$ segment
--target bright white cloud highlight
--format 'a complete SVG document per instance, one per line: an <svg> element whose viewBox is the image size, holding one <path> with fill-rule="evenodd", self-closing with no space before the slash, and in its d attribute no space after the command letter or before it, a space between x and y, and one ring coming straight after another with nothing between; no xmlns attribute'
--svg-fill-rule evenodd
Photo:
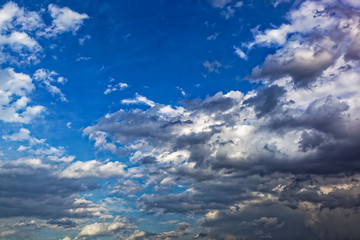
<svg viewBox="0 0 360 240"><path fill-rule="evenodd" d="M78 161L73 163L62 171L59 176L63 178L106 178L124 176L124 171L125 165L117 161L113 162L102 163L101 161L94 160L84 162Z"/></svg>

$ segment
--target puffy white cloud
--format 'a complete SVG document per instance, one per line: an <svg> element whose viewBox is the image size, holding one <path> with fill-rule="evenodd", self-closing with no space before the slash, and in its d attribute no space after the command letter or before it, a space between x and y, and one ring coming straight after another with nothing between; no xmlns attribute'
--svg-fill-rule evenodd
<svg viewBox="0 0 360 240"><path fill-rule="evenodd" d="M47 36L53 36L64 32L71 31L75 34L78 29L82 26L84 20L89 18L90 17L86 14L81 14L74 11L67 7L58 7L57 5L51 4L48 7L50 14L53 19L52 24L52 26L46 29L46 32Z"/></svg>
<svg viewBox="0 0 360 240"><path fill-rule="evenodd" d="M29 141L30 145L39 144L41 144L45 142L45 139L38 139L30 135L30 131L28 129L22 128L18 131L20 132L16 132L10 135L5 135L4 134L3 139L7 140L16 141Z"/></svg>
<svg viewBox="0 0 360 240"><path fill-rule="evenodd" d="M0 45L9 45L12 50L15 51L19 52L21 51L23 47L27 47L29 50L36 51L40 51L41 49L40 45L37 42L37 41L30 37L27 33L23 32L20 32L14 31L8 36L0 35Z"/></svg>
<svg viewBox="0 0 360 240"><path fill-rule="evenodd" d="M129 223L127 219L118 217L116 217L113 222L93 223L94 224L87 225L82 229L77 238L84 236L105 236L112 235L116 232L123 229L128 229L135 228L134 224Z"/></svg>
<svg viewBox="0 0 360 240"><path fill-rule="evenodd" d="M7 122L17 122L28 123L34 118L40 115L45 109L43 106L27 106L30 101L27 96L35 89L35 87L30 76L22 73L17 73L11 68L7 68L5 69L0 69L0 120Z"/></svg>
<svg viewBox="0 0 360 240"><path fill-rule="evenodd" d="M117 161L104 163L96 160L92 160L90 161L83 162L79 161L75 162L60 172L59 175L62 178L106 178L123 176L125 172L124 169L127 166Z"/></svg>

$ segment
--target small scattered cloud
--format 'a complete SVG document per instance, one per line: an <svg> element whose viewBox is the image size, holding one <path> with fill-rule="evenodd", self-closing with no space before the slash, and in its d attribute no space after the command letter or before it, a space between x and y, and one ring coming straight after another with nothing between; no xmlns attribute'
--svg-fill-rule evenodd
<svg viewBox="0 0 360 240"><path fill-rule="evenodd" d="M151 107L154 107L155 105L156 104L152 101L143 96L138 94L137 92L135 98L131 99L124 99L120 102L123 104L128 104L126 105L133 104L143 104L147 105Z"/></svg>
<svg viewBox="0 0 360 240"><path fill-rule="evenodd" d="M219 34L220 33L215 33L211 35L210 35L206 38L208 41L215 40L218 38Z"/></svg>
<svg viewBox="0 0 360 240"><path fill-rule="evenodd" d="M203 61L203 67L205 67L209 73L219 73L220 71L221 66L222 68L222 64L218 61L209 62L207 59L204 63Z"/></svg>
<svg viewBox="0 0 360 240"><path fill-rule="evenodd" d="M179 90L183 97L184 96L185 97L187 95L183 89L184 88L182 88L178 86L176 88Z"/></svg>
<svg viewBox="0 0 360 240"><path fill-rule="evenodd" d="M216 8L221 9L221 14L227 19L233 17L237 9L241 8L243 6L243 2L242 1L224 0L209 0L211 5Z"/></svg>
<svg viewBox="0 0 360 240"><path fill-rule="evenodd" d="M66 82L66 78L59 76L59 74L54 71L47 70L42 68L43 69L38 69L34 74L33 76L34 80L35 80L42 83L47 90L53 95L59 95L60 100L64 102L68 101L65 96L62 92L59 87L51 84L54 83L60 83L62 84Z"/></svg>
<svg viewBox="0 0 360 240"><path fill-rule="evenodd" d="M126 88L127 88L130 86L126 83L120 83L122 82L115 84L110 84L116 80L113 77L110 81L111 82L107 85L107 89L104 92L105 95L107 95L113 92L117 91L121 91Z"/></svg>
<svg viewBox="0 0 360 240"><path fill-rule="evenodd" d="M241 49L235 46L234 47L235 51L234 53L239 57L242 59L247 60L248 57L247 56Z"/></svg>
<svg viewBox="0 0 360 240"><path fill-rule="evenodd" d="M79 43L82 47L84 45L85 41L91 38L91 36L87 34L83 37L81 38L79 38Z"/></svg>
<svg viewBox="0 0 360 240"><path fill-rule="evenodd" d="M81 56L82 57L78 57L75 61L79 62L83 61L87 61L91 60L91 57L87 57Z"/></svg>

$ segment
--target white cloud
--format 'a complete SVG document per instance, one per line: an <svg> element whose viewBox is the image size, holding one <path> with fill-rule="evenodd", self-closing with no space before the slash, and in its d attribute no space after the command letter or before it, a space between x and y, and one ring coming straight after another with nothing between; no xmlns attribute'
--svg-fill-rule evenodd
<svg viewBox="0 0 360 240"><path fill-rule="evenodd" d="M360 6L360 2L356 0L341 0L341 1L344 5L356 8L358 8L359 10Z"/></svg>
<svg viewBox="0 0 360 240"><path fill-rule="evenodd" d="M95 203L91 201L87 200L83 198L76 198L73 204L74 208L70 209L69 208L69 213L73 214L74 216L78 215L79 216L85 216L94 218L94 217L102 219L106 219L113 218L109 213L109 211L103 203Z"/></svg>
<svg viewBox="0 0 360 240"><path fill-rule="evenodd" d="M29 167L33 169L47 169L51 168L51 165L47 164L44 164L41 159L35 158L28 158L24 159L18 159L14 161L11 162L12 167L13 166L22 167Z"/></svg>
<svg viewBox="0 0 360 240"><path fill-rule="evenodd" d="M4 139L8 139L13 141L17 141L30 140L31 136L30 138L30 131L28 129L22 128L16 133L11 134L13 135L7 135L3 136Z"/></svg>
<svg viewBox="0 0 360 240"><path fill-rule="evenodd" d="M27 47L29 50L34 51L41 51L41 48L37 41L30 37L27 33L23 32L12 31L10 35L6 36L2 35L0 35L0 45L5 45L5 44L9 45L12 50L17 52L21 51L23 47Z"/></svg>
<svg viewBox="0 0 360 240"><path fill-rule="evenodd" d="M59 176L63 178L85 178L89 177L94 178L106 178L123 176L125 172L124 169L127 166L117 161L104 163L96 160L92 160L90 161L83 162L79 161L75 162L62 171L60 172Z"/></svg>
<svg viewBox="0 0 360 240"><path fill-rule="evenodd" d="M66 82L66 78L59 76L59 74L54 71L50 71L44 68L36 70L36 71L33 76L34 80L41 82L49 92L53 95L59 95L60 100L64 102L68 101L65 96L57 86L53 85L52 84L52 83L57 82L62 84Z"/></svg>
<svg viewBox="0 0 360 240"><path fill-rule="evenodd" d="M39 53L42 52L42 48L36 40L31 35L35 30L43 28L44 25L39 14L35 12L28 11L23 8L19 8L17 4L13 2L7 2L0 10L0 48L0 63L6 62L15 63L23 63L38 62Z"/></svg>
<svg viewBox="0 0 360 240"><path fill-rule="evenodd" d="M18 5L12 2L9 2L3 6L0 10L0 29L4 29L8 28L10 23L15 16L16 14L19 10Z"/></svg>
<svg viewBox="0 0 360 240"><path fill-rule="evenodd" d="M241 58L247 60L248 57L247 56L241 49L235 46L234 45L235 53L236 55Z"/></svg>
<svg viewBox="0 0 360 240"><path fill-rule="evenodd" d="M35 88L31 78L27 75L22 73L17 73L11 68L7 68L5 69L0 69L0 120L7 122L17 122L28 123L34 118L40 115L45 109L43 106L27 106L30 101L28 96Z"/></svg>
<svg viewBox="0 0 360 240"><path fill-rule="evenodd" d="M143 104L147 105L151 107L154 107L155 105L156 104L152 101L143 96L142 96L137 93L136 92L136 97L133 99L123 99L121 102L121 103L126 104Z"/></svg>
<svg viewBox="0 0 360 240"><path fill-rule="evenodd" d="M45 139L38 139L30 135L30 131L28 129L22 128L18 131L20 132L16 132L10 135L5 135L4 134L3 139L13 141L28 141L30 145L43 144L45 141ZM18 148L20 149L19 151L27 149L25 147L21 146Z"/></svg>
<svg viewBox="0 0 360 240"><path fill-rule="evenodd" d="M113 222L95 223L88 225L85 226L78 235L78 237L85 236L104 236L111 235L115 232L121 229L126 229L135 228L135 226L127 221L127 219L118 217L116 217Z"/></svg>
<svg viewBox="0 0 360 240"><path fill-rule="evenodd" d="M120 83L113 85L114 84L109 84L108 83L107 88L104 93L106 95L107 95L112 92L117 91L122 91L124 89L129 87L128 84L124 83Z"/></svg>
<svg viewBox="0 0 360 240"><path fill-rule="evenodd" d="M87 57L81 56L82 57L78 57L75 61L77 61L78 62L91 60L91 57Z"/></svg>
<svg viewBox="0 0 360 240"><path fill-rule="evenodd" d="M11 1L7 3L3 5L3 6L0 10L0 29L3 30L8 30L12 28L16 25L16 26L21 25L20 30L26 31L25 30L31 31L40 28L42 28L44 25L38 12L28 11L23 8L19 8L17 4Z"/></svg>
<svg viewBox="0 0 360 240"><path fill-rule="evenodd" d="M289 24L282 24L277 28L271 29L267 29L263 32L259 31L256 29L254 30L255 36L255 41L245 44L250 48L258 44L267 46L276 45L282 45L286 43L289 35L295 33L303 35L307 34L311 32L316 32L320 33L332 28L338 24L338 18L333 16L330 14L319 14L327 7L325 3L320 2L306 1L301 5L299 9L291 11L288 15Z"/></svg>
<svg viewBox="0 0 360 240"><path fill-rule="evenodd" d="M61 8L51 3L48 7L50 14L53 19L52 26L46 29L46 32L47 36L52 36L65 32L71 31L75 34L78 29L82 26L84 20L89 18L90 17L86 14L80 14L72 10L67 7L63 7Z"/></svg>

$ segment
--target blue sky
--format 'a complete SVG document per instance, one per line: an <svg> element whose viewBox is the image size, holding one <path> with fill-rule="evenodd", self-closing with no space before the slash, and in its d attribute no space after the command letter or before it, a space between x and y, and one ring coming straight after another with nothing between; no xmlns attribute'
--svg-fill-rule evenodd
<svg viewBox="0 0 360 240"><path fill-rule="evenodd" d="M57 240L108 239L353 239L359 238L360 169L359 165L360 111L360 53L360 4L355 0L291 1L287 0L261 1L210 0L188 1L57 1L0 1L0 239L53 239Z"/></svg>

